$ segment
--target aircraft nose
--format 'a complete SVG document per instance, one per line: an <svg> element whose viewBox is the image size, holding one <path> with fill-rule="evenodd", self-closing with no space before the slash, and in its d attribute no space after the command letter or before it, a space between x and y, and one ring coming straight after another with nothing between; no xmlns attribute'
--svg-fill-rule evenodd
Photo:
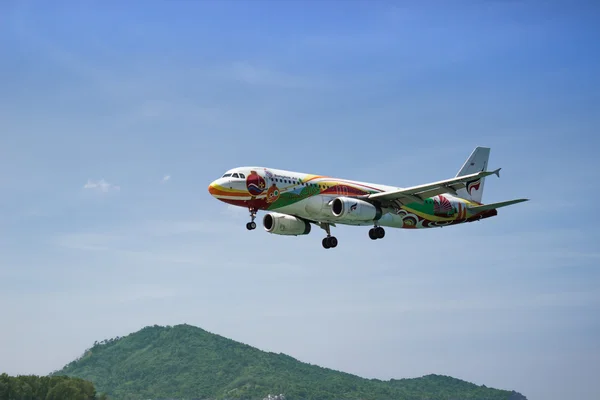
<svg viewBox="0 0 600 400"><path fill-rule="evenodd" d="M208 192L212 195L214 196L216 193L215 181L212 181L208 187Z"/></svg>

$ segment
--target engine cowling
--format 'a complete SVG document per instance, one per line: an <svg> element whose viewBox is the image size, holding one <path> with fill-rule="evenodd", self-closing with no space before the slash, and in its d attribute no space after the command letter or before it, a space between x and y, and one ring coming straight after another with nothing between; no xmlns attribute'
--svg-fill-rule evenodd
<svg viewBox="0 0 600 400"><path fill-rule="evenodd" d="M338 197L333 200L331 208L332 214L337 218L341 220L356 221L367 221L378 220L382 217L382 212L381 208L363 200L346 197Z"/></svg>
<svg viewBox="0 0 600 400"><path fill-rule="evenodd" d="M311 228L310 223L290 215L282 214L273 212L265 215L263 219L263 224L266 231L273 234L284 235L294 235L294 236L310 234Z"/></svg>

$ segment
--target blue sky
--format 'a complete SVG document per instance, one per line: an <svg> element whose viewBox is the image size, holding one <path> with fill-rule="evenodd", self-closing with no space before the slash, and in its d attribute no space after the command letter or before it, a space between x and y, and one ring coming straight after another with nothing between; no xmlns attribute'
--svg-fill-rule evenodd
<svg viewBox="0 0 600 400"><path fill-rule="evenodd" d="M188 323L266 350L286 353L300 360L364 376L384 379L445 374L488 386L520 391L530 399L597 399L600 394L595 378L600 356L599 221L594 199L598 197L600 98L599 6L592 2L457 2L447 3L343 2L22 2L10 1L0 4L0 249L0 301L4 310L0 341L0 372L44 374L62 367L95 341L128 334L147 325ZM340 227L334 230L340 243L334 251L322 250L320 229L305 237L291 238L246 230L247 212L215 201L206 186L227 169L243 165L260 165L400 186L413 185L453 177L474 147L491 146L490 168L502 167L501 178L486 179L484 202L526 197L532 201L501 210L498 217L478 223L427 231L388 230L384 240L372 242L363 228Z"/></svg>

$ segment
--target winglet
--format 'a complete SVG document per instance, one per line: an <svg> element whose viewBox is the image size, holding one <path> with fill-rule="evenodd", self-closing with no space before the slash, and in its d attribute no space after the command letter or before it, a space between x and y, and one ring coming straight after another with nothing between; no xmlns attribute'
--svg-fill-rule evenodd
<svg viewBox="0 0 600 400"><path fill-rule="evenodd" d="M499 168L494 171L492 172L495 174L499 177L500 177L499 170L500 172L501 168Z"/></svg>

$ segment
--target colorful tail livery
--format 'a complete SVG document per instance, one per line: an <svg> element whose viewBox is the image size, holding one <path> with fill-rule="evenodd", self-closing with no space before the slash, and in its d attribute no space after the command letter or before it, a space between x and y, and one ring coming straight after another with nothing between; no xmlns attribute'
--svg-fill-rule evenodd
<svg viewBox="0 0 600 400"><path fill-rule="evenodd" d="M310 233L312 224L322 228L328 233L321 243L325 249L337 247L337 238L331 235L331 228L339 224L357 226L372 226L368 236L373 240L384 238L384 227L412 229L441 227L476 221L497 215L497 209L529 200L517 199L484 205L482 201L485 178L491 175L499 175L500 168L492 171L487 170L490 148L476 147L454 178L406 188L397 187L318 175L260 167L241 167L232 169L210 184L208 190L211 195L226 203L246 208L250 211L251 221L247 223L247 230L256 229L255 221L258 210L267 212L262 222L266 231L273 234L297 236Z"/></svg>
<svg viewBox="0 0 600 400"><path fill-rule="evenodd" d="M481 147L477 147L470 156L455 177L460 177L486 170L489 158L490 148ZM457 194L462 198L470 200L477 203L481 203L484 187L485 178L477 178L465 183L466 187L457 190Z"/></svg>

